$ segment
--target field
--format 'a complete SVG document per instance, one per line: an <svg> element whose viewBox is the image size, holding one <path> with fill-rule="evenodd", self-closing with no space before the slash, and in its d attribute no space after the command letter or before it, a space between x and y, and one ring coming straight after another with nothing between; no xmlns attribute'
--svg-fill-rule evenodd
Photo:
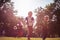
<svg viewBox="0 0 60 40"><path fill-rule="evenodd" d="M27 38L25 37L0 37L0 40L27 40ZM60 38L47 38L44 40L60 40ZM30 40L42 40L42 38L30 38Z"/></svg>

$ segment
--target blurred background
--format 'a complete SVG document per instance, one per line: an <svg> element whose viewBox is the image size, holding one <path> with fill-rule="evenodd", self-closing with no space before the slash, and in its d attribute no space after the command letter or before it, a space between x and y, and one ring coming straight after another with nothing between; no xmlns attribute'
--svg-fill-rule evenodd
<svg viewBox="0 0 60 40"><path fill-rule="evenodd" d="M33 28L33 31L31 37L42 37L46 35L46 37L60 37L60 0L0 0L0 36L3 37L1 36L5 37L3 36L12 37L27 37L27 30L28 32L27 27L25 22L25 18L30 10L31 11L33 12L33 16L35 20Z"/></svg>

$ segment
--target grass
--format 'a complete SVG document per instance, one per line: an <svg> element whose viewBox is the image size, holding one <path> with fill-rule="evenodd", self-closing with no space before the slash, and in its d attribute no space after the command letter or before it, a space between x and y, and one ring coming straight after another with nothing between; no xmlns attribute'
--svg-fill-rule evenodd
<svg viewBox="0 0 60 40"><path fill-rule="evenodd" d="M46 38L46 40L60 40L60 38Z"/></svg>
<svg viewBox="0 0 60 40"><path fill-rule="evenodd" d="M0 37L0 40L27 40L27 38L25 37ZM60 40L60 38L46 38L46 40ZM30 40L42 40L42 38L30 38Z"/></svg>

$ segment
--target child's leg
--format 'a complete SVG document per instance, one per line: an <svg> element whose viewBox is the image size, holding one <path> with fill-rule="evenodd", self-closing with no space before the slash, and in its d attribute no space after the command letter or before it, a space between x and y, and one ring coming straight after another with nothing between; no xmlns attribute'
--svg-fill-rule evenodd
<svg viewBox="0 0 60 40"><path fill-rule="evenodd" d="M32 27L29 27L28 30L28 40L30 40L31 35L33 30Z"/></svg>

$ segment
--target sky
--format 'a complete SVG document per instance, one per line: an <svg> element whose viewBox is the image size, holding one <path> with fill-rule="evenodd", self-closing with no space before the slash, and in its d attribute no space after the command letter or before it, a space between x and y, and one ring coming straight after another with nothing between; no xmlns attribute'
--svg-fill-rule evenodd
<svg viewBox="0 0 60 40"><path fill-rule="evenodd" d="M14 6L15 8L18 12L16 16L21 17L19 16L26 17L29 11L32 11L33 13L33 17L36 17L34 12L33 12L36 8L40 7L45 8L46 5L54 2L52 1L54 0L11 0L14 2Z"/></svg>

